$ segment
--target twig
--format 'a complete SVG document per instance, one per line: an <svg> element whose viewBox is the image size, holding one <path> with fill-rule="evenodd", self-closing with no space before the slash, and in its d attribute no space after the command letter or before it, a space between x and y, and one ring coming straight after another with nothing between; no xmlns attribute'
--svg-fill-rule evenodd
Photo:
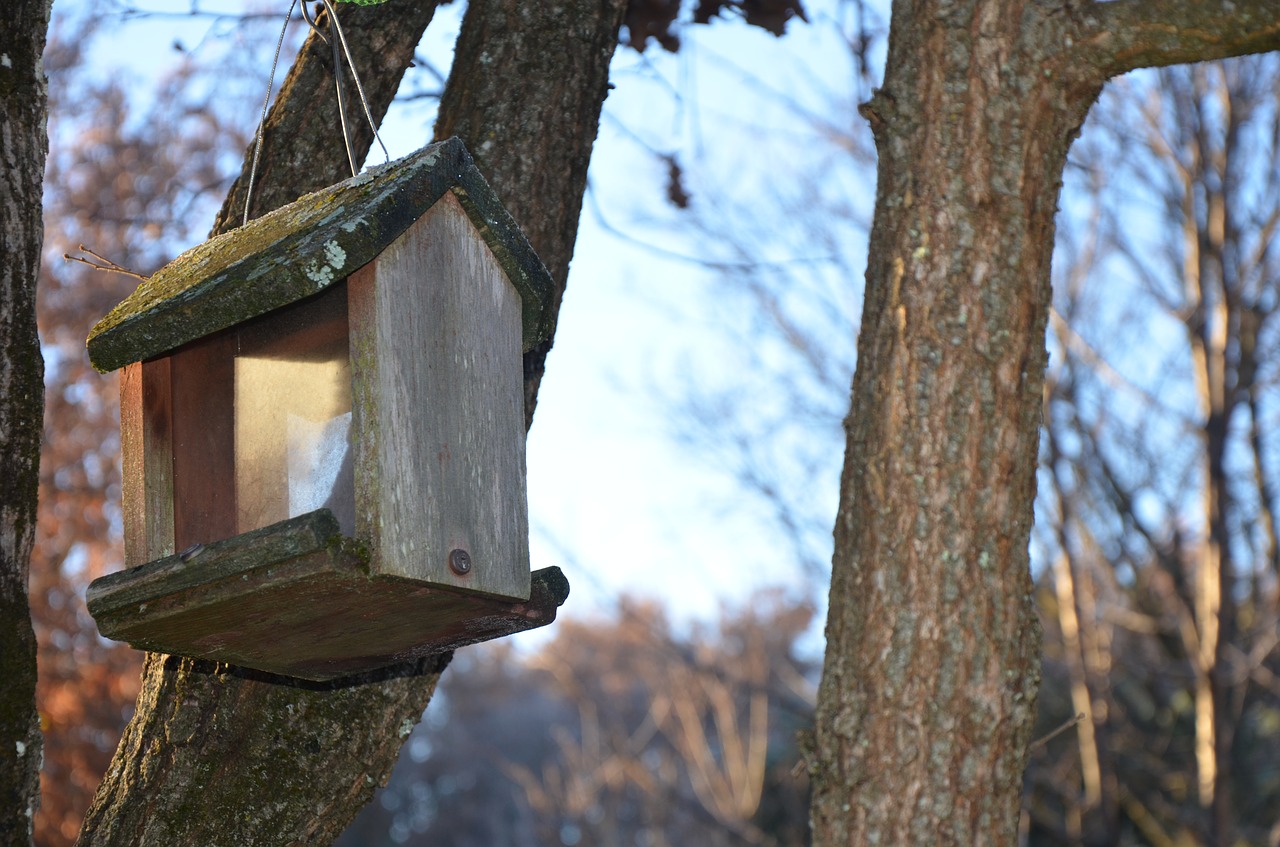
<svg viewBox="0 0 1280 847"><path fill-rule="evenodd" d="M104 257L81 244L77 247L80 252L88 254L94 261L65 253L63 255L64 260L77 262L87 265L95 270L110 272L134 277L144 281L149 279L149 276L141 274L120 265Z"/></svg>
<svg viewBox="0 0 1280 847"><path fill-rule="evenodd" d="M1059 726L1040 738L1032 741L1027 750L1030 751L1046 744L1054 738L1070 729L1083 720L1085 717L1084 713L1078 713Z"/></svg>

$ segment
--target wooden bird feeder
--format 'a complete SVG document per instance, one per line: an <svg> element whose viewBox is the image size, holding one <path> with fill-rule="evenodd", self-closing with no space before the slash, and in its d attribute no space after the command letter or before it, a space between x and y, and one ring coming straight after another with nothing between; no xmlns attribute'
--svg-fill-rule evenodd
<svg viewBox="0 0 1280 847"><path fill-rule="evenodd" d="M87 603L104 635L144 649L204 658L311 680L334 679L550 623L569 588L558 568L529 573L522 355L550 332L550 276L455 138L312 195L188 251L149 279L96 326L87 341L91 364L104 373L121 367L121 418L126 567L91 584Z"/></svg>

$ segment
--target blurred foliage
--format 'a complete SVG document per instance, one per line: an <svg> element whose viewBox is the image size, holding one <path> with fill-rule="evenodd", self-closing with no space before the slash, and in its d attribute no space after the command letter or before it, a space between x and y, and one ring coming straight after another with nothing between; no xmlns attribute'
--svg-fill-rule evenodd
<svg viewBox="0 0 1280 847"><path fill-rule="evenodd" d="M761 28L779 37L785 34L786 26L795 19L808 21L801 0L698 0L687 4L677 0L630 0L624 18L627 44L638 51L643 52L651 38L668 52L677 52L681 45L679 34L681 13L684 8L691 7L691 23L707 25L713 18L737 16L749 25Z"/></svg>
<svg viewBox="0 0 1280 847"><path fill-rule="evenodd" d="M656 603L622 599L613 618L557 621L552 641L526 652L498 644L462 651L455 659L423 721L411 734L390 782L341 839L339 845L431 844L440 847L486 847L490 845L769 845L799 847L807 843L807 777L797 739L809 724L818 667L803 656L798 642L811 627L813 608L771 591L754 596L741 610L725 612L717 625L679 633Z"/></svg>

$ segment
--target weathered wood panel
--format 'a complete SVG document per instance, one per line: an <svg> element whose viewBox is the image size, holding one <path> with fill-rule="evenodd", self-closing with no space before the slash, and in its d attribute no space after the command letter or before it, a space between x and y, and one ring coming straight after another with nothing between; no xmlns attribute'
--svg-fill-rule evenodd
<svg viewBox="0 0 1280 847"><path fill-rule="evenodd" d="M88 604L104 636L127 641L138 648L225 662L270 673L313 680L329 680L388 666L551 623L568 593L568 583L556 567L537 572L529 601L512 602L418 584L368 573L367 552L339 534L336 520L328 510L321 510L208 546L186 561L175 555L94 581L88 592Z"/></svg>
<svg viewBox="0 0 1280 847"><path fill-rule="evenodd" d="M238 533L235 497L235 453L233 417L235 335L223 333L195 343L171 355L174 541L177 549L231 537ZM153 551L152 559L164 554Z"/></svg>
<svg viewBox="0 0 1280 847"><path fill-rule="evenodd" d="M521 299L456 199L448 194L369 266L349 280L356 462L357 536L371 544L375 568L380 572L523 600L530 590L521 361ZM472 566L466 574L455 573L448 561L452 550L466 550Z"/></svg>
<svg viewBox="0 0 1280 847"><path fill-rule="evenodd" d="M175 552L173 497L172 407L170 360L165 357L157 360L131 364L122 371L120 387L122 474L122 505L125 539L125 565L130 568Z"/></svg>

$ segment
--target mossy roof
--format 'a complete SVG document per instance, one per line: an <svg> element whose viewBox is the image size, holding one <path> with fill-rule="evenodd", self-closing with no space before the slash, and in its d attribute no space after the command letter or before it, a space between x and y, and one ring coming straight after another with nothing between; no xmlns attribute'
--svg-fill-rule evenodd
<svg viewBox="0 0 1280 847"><path fill-rule="evenodd" d="M189 250L150 277L93 328L87 342L91 364L102 373L165 353L182 345L309 296L345 278L375 258L448 191L453 192L521 296L523 305L523 346L526 351L551 334L551 276L479 172L461 141L454 138L429 146L409 156L314 193Z"/></svg>

